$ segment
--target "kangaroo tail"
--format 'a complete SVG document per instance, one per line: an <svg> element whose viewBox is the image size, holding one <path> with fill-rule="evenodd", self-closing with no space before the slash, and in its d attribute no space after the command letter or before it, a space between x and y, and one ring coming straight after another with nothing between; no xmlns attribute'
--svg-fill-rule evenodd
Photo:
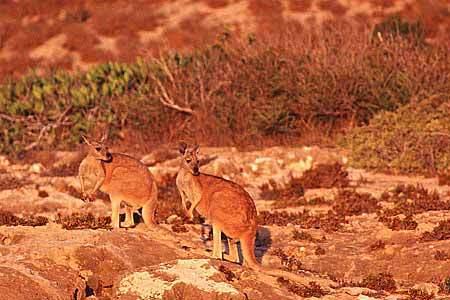
<svg viewBox="0 0 450 300"><path fill-rule="evenodd" d="M332 285L332 281L319 278L315 278L313 279L306 276L303 276L282 270L264 267L260 265L257 261L254 253L255 239L255 233L250 233L240 238L241 244L242 252L244 260L248 267L254 270L271 276L278 277L283 277L285 278L303 285L307 285L310 281L315 281L324 285L330 286Z"/></svg>
<svg viewBox="0 0 450 300"><path fill-rule="evenodd" d="M142 214L144 221L144 223L148 226L154 225L156 224L155 215L157 206L158 190L156 183L153 180L151 194L150 198L147 203L143 206Z"/></svg>

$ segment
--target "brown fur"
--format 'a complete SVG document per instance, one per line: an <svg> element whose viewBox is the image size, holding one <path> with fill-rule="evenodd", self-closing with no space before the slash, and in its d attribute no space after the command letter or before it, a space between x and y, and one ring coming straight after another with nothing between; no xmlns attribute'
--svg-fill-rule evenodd
<svg viewBox="0 0 450 300"><path fill-rule="evenodd" d="M111 153L104 144L103 141L90 143L86 138L85 140L89 147L89 154L80 165L79 175L82 192L85 198L92 199L96 191L100 189L103 192L108 194L110 198L112 207L112 226L116 228L120 227L119 220L120 203L124 202L126 206L126 218L124 226L134 226L132 212L138 208L142 207L142 216L146 225L150 226L155 224L154 216L157 202L157 187L152 175L146 166L138 160L128 155L117 153ZM88 194L86 194L84 181L87 176L94 174L95 185L92 191Z"/></svg>
<svg viewBox="0 0 450 300"><path fill-rule="evenodd" d="M211 223L213 228L213 257L223 259L221 244L221 233L223 232L227 235L230 252L229 259L235 262L239 262L236 240L240 241L245 264L252 269L260 271L273 276L282 276L295 281L303 283L307 282L307 280L297 275L277 269L263 268L257 261L254 252L256 232L257 232L257 214L254 202L250 195L240 186L237 184L219 177L200 173L198 169L198 161L197 156L198 146L193 149L187 149L185 143L180 147L180 151L183 155L181 166L176 179L177 186L180 192L183 204L188 216L192 218L194 209ZM189 210L186 209L186 200L192 203Z"/></svg>

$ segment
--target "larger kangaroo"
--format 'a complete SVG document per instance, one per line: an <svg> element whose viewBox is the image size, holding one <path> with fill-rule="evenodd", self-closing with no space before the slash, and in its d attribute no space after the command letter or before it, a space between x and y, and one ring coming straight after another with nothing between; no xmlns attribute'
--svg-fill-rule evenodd
<svg viewBox="0 0 450 300"><path fill-rule="evenodd" d="M221 232L223 232L228 236L229 254L229 261L239 262L238 251L236 241L240 240L244 262L249 268L274 276L282 276L298 282L305 282L305 279L297 275L284 271L262 267L257 261L254 252L256 232L257 230L257 214L255 205L253 200L250 196L242 187L235 183L215 176L200 173L197 155L199 147L188 148L186 144L182 143L179 150L183 157L182 158L181 166L176 179L176 183L180 193L183 207L187 215L192 219L194 210L204 217L212 224L213 230L213 258L223 259L221 244ZM187 199L192 205L187 211L186 204Z"/></svg>
<svg viewBox="0 0 450 300"><path fill-rule="evenodd" d="M142 215L144 222L147 226L151 226L155 224L155 213L157 202L157 187L152 175L146 166L138 160L130 156L119 153L111 153L105 143L106 136L99 142L91 142L83 136L83 138L89 148L89 152L87 156L80 165L79 172L79 176L83 198L92 199L95 192L99 189L110 196L112 211L111 218L112 228L120 228L119 213L121 201L126 204L126 215L125 226L129 227L134 225L132 214L135 209L142 207ZM96 182L92 191L88 195L85 190L84 178L91 173L95 173Z"/></svg>

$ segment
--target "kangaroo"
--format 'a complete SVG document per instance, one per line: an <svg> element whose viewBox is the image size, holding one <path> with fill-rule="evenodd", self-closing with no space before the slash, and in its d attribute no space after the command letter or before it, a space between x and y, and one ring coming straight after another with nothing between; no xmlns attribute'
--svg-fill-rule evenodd
<svg viewBox="0 0 450 300"><path fill-rule="evenodd" d="M82 137L90 149L85 159L81 163L79 169L79 177L83 199L90 201L94 200L94 195L99 189L103 192L108 194L110 198L112 207L111 224L113 228L120 228L119 214L120 206L123 201L126 205L126 217L123 226L128 227L134 226L133 211L142 207L142 215L144 222L147 226L155 225L155 213L157 202L157 186L152 175L146 166L138 160L130 156L119 153L111 153L105 144L106 136L104 136L100 142L90 141L84 136ZM85 181L89 176L94 177L94 188L90 193L86 193L85 188Z"/></svg>
<svg viewBox="0 0 450 300"><path fill-rule="evenodd" d="M192 219L194 210L207 219L213 227L213 250L212 257L223 260L224 258L233 262L239 263L237 241L240 240L244 262L249 268L274 276L282 276L294 281L304 283L305 279L297 275L281 270L263 267L257 262L254 251L257 228L257 212L253 199L241 186L231 181L211 175L201 173L199 169L199 162L197 157L199 146L197 145L189 149L185 143L181 143L179 149L182 156L181 166L176 178L176 184L181 196L183 208L188 217ZM222 253L221 232L226 233L229 250L228 256L224 257ZM186 200L192 203L188 211L186 207Z"/></svg>

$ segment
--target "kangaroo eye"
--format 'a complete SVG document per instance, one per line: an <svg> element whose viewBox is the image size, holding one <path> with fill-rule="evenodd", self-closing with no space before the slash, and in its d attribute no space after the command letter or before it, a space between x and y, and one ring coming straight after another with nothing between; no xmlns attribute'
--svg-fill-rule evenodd
<svg viewBox="0 0 450 300"><path fill-rule="evenodd" d="M103 148L99 147L96 147L95 150L97 151L99 151Z"/></svg>
<svg viewBox="0 0 450 300"><path fill-rule="evenodd" d="M187 159L186 162L189 163L193 160L190 159Z"/></svg>

